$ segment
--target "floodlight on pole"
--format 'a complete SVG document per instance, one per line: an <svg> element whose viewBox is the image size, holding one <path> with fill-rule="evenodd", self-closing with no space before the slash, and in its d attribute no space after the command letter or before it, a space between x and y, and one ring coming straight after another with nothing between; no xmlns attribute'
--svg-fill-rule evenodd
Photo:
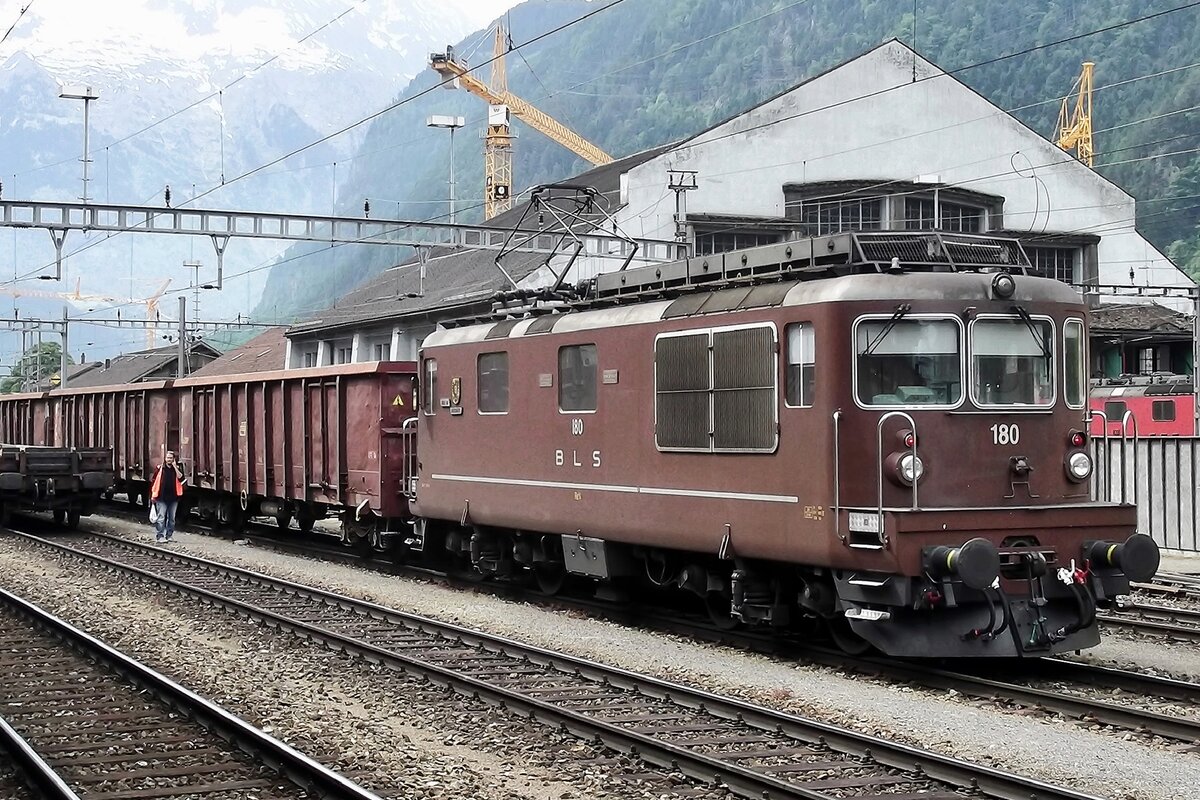
<svg viewBox="0 0 1200 800"><path fill-rule="evenodd" d="M83 100L84 106L84 132L82 161L83 165L83 191L81 199L84 204L89 202L88 185L90 180L89 173L90 158L89 143L90 121L90 102L99 98L90 86L83 87L75 86L63 86L60 91L59 97L63 99Z"/></svg>
<svg viewBox="0 0 1200 800"><path fill-rule="evenodd" d="M457 129L465 126L465 120L464 116L439 115L431 115L426 120L427 127L448 129L450 133L449 176L449 221L452 225L456 223L455 183L454 154L454 134Z"/></svg>

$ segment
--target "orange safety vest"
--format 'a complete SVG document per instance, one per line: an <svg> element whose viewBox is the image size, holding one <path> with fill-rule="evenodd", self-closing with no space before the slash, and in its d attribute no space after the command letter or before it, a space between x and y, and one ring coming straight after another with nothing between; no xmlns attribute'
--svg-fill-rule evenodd
<svg viewBox="0 0 1200 800"><path fill-rule="evenodd" d="M160 489L162 470L162 464L156 470L151 489L151 500L157 500L160 495ZM175 478L176 488L176 498L182 497L183 492L183 485L180 476L180 471L177 463L174 468L176 479Z"/></svg>

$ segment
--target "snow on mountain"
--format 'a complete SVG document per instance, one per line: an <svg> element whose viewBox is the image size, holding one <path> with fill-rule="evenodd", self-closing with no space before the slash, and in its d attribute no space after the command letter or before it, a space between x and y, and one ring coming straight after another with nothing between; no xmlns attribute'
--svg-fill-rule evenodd
<svg viewBox="0 0 1200 800"><path fill-rule="evenodd" d="M81 195L82 103L57 97L61 85L88 85L101 96L91 106L92 200L161 206L164 185L171 184L174 205L355 122L389 103L415 73L426 68L427 54L479 28L514 3L509 0L114 0L90 3L45 0L31 5L0 49L0 174L5 198L75 199ZM125 234L108 240L71 234L66 250L88 245L88 250L67 260L70 280L82 275L83 290L145 297L167 276L180 289L190 280L180 263L193 256L212 268L216 261L208 239ZM363 130L357 129L198 200L199 206L328 213ZM33 272L53 261L53 250L44 231L0 231L0 279ZM257 301L266 270L260 269L205 297L206 314L243 312ZM226 276L262 267L284 248L279 242L233 241L226 256ZM0 0L0 27L7 27L27 0ZM162 308L174 309L174 297L167 297Z"/></svg>

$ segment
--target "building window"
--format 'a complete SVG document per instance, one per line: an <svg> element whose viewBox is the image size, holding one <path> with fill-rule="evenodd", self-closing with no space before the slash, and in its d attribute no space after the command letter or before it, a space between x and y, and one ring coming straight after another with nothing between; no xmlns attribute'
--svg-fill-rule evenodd
<svg viewBox="0 0 1200 800"><path fill-rule="evenodd" d="M309 368L318 366L318 353L315 351L308 351L303 353L303 367Z"/></svg>
<svg viewBox="0 0 1200 800"><path fill-rule="evenodd" d="M815 372L815 345L812 323L796 323L788 326L786 330L787 344L787 356L785 386L785 401L788 406L799 407L812 407Z"/></svg>
<svg viewBox="0 0 1200 800"><path fill-rule="evenodd" d="M690 332L682 335L663 335L655 341L655 427L656 443L659 449L710 452L769 452L775 449L778 430L776 387L777 364L774 327L767 325Z"/></svg>
<svg viewBox="0 0 1200 800"><path fill-rule="evenodd" d="M1040 276L1061 281L1065 283L1078 283L1075 279L1076 248L1026 247L1026 253L1030 261L1032 271Z"/></svg>
<svg viewBox="0 0 1200 800"><path fill-rule="evenodd" d="M697 231L695 238L696 255L709 255L776 243L782 240L781 234L760 232L722 231L707 232L703 231Z"/></svg>
<svg viewBox="0 0 1200 800"><path fill-rule="evenodd" d="M1153 421L1164 422L1174 422L1176 419L1176 406L1174 401L1170 400L1158 400L1153 402L1152 407L1152 417Z"/></svg>
<svg viewBox="0 0 1200 800"><path fill-rule="evenodd" d="M851 198L843 200L803 202L801 208L801 221L805 234L811 236L831 234L851 230L878 230L882 228L882 201L878 198Z"/></svg>
<svg viewBox="0 0 1200 800"><path fill-rule="evenodd" d="M1138 351L1138 374L1147 375L1158 371L1158 355L1157 348L1143 348Z"/></svg>
<svg viewBox="0 0 1200 800"><path fill-rule="evenodd" d="M559 407L561 411L595 411L597 407L597 359L596 346L592 344L561 347L559 351Z"/></svg>
<svg viewBox="0 0 1200 800"><path fill-rule="evenodd" d="M390 357L390 343L375 343L373 350L373 359L376 361L387 361Z"/></svg>
<svg viewBox="0 0 1200 800"><path fill-rule="evenodd" d="M977 233L982 231L983 209L954 203L940 202L936 203L932 198L918 197L905 197L905 228L909 230L932 230L940 224L940 229L953 232Z"/></svg>
<svg viewBox="0 0 1200 800"><path fill-rule="evenodd" d="M339 347L335 349L335 355L334 364L346 364L351 362L352 348L350 347Z"/></svg>
<svg viewBox="0 0 1200 800"><path fill-rule="evenodd" d="M437 360L432 358L427 358L424 362L422 392L422 402L424 413L430 416L436 412L437 402L436 394L437 370Z"/></svg>
<svg viewBox="0 0 1200 800"><path fill-rule="evenodd" d="M477 377L478 409L480 413L507 413L509 407L508 384L508 352L496 352L480 354L477 363Z"/></svg>

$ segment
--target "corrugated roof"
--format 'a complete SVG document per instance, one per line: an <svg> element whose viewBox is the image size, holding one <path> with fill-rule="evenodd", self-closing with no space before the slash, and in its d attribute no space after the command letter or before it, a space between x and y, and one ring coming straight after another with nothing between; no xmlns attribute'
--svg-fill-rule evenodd
<svg viewBox="0 0 1200 800"><path fill-rule="evenodd" d="M281 370L285 368L286 344L286 327L281 326L268 329L242 345L229 351L192 373L191 377L211 377L236 374Z"/></svg>
<svg viewBox="0 0 1200 800"><path fill-rule="evenodd" d="M1188 336L1192 335L1193 324L1191 316L1167 307L1153 303L1140 304L1104 304L1091 312L1091 329L1093 333L1108 332L1177 333Z"/></svg>
<svg viewBox="0 0 1200 800"><path fill-rule="evenodd" d="M177 348L173 344L163 347L121 355L103 362L80 365L78 374L68 373L68 387L72 389L135 383L173 364L177 359ZM201 341L192 348L193 364L198 360L206 363L217 356L219 352Z"/></svg>
<svg viewBox="0 0 1200 800"><path fill-rule="evenodd" d="M424 287L422 292L419 262L413 259L390 269L344 296L332 306L290 327L287 332L291 335L334 329L359 323L413 315L487 303L498 291L507 288L507 281L495 264L496 250L431 248L431 256L426 262ZM631 168L661 154L674 145L668 144L628 156L584 172L565 182L593 187L607 198L610 213L619 207L620 176ZM545 254L515 253L503 258L504 268L519 282L544 263ZM526 201L485 223L499 229L513 228L529 206ZM532 227L527 219L522 229Z"/></svg>

